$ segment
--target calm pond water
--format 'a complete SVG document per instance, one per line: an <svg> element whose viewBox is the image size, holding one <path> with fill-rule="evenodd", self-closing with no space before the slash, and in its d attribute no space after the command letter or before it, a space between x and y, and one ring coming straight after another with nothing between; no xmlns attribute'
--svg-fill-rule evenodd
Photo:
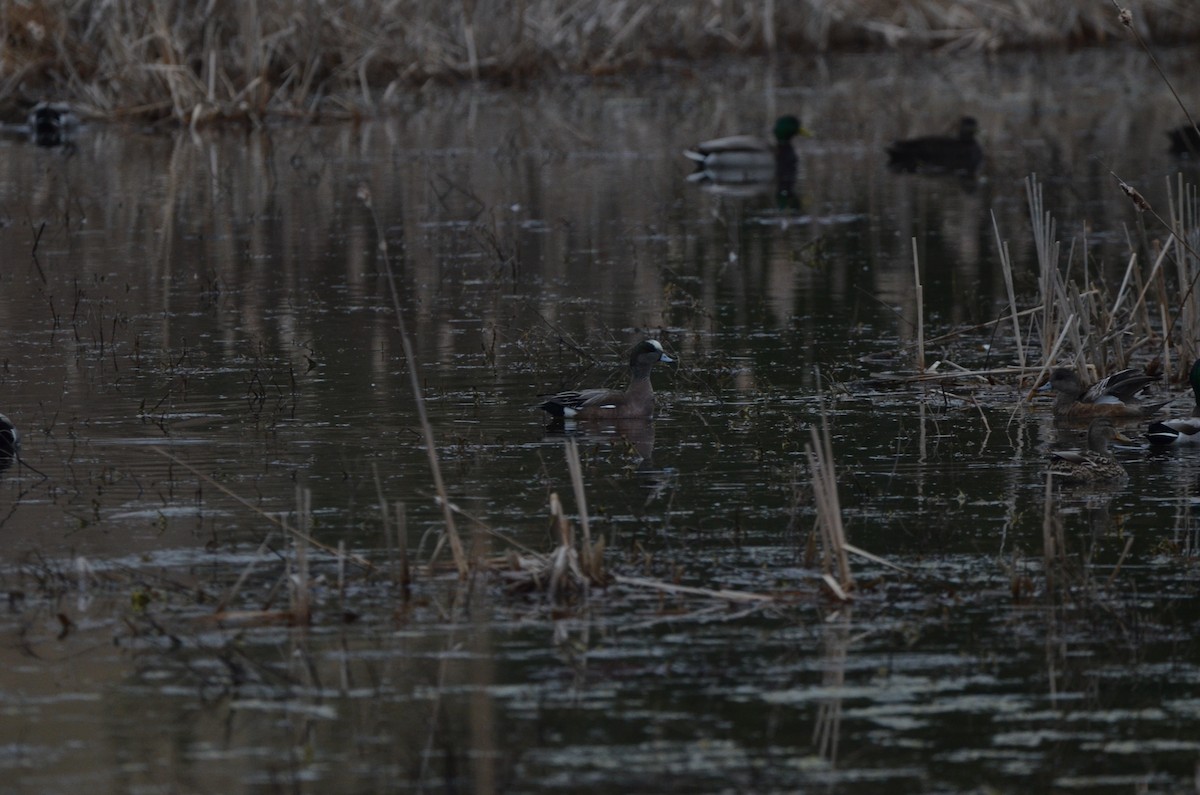
<svg viewBox="0 0 1200 795"><path fill-rule="evenodd" d="M1037 301L1025 179L1036 173L1059 232L1114 289L1133 241L1156 237L1116 188L1113 171L1165 209L1167 180L1190 165L1169 157L1164 134L1182 115L1140 53L1113 52L984 60L854 56L773 68L754 63L521 93L429 91L402 114L357 125L175 134L91 124L68 151L0 141L0 312L4 325L1 408L25 432L24 461L0 478L7 602L0 683L0 765L13 792L727 792L1194 791L1200 756L1200 666L1193 506L1200 456L1149 453L1138 440L1117 450L1131 477L1119 487L1045 493L1046 450L1083 441L1012 380L907 387L880 375L915 373L914 236L923 270L926 338L1000 318L1008 305L991 219L1011 248L1021 305ZM482 567L458 584L443 549L428 572L441 521L371 216L355 195L367 185L388 243L448 491L475 556L551 550L549 494L576 510L560 435L548 433L535 396L563 388L621 382L625 351L644 335L660 338L680 363L654 371L660 414L651 426L579 433L592 533L604 535L609 571L670 584L773 595L769 603L741 603L619 582L569 606L511 589ZM727 196L688 182L683 148L701 138L765 128L783 112L798 112L815 135L799 142L798 206L779 208L773 195ZM849 541L901 568L854 558L854 602L830 600L805 554L815 511L803 449L820 410L825 389ZM309 548L314 618L310 628L213 622L214 610L284 610L292 548L270 521L296 508L298 488L311 494L313 537L376 563L373 573ZM951 130L964 112L979 117L988 161L979 181L889 173L882 148L895 137ZM985 369L1016 361L1007 326L927 343L927 357ZM379 508L380 497L405 504L404 545L417 568L405 599ZM1168 67L1186 87L1187 55L1166 55Z"/></svg>

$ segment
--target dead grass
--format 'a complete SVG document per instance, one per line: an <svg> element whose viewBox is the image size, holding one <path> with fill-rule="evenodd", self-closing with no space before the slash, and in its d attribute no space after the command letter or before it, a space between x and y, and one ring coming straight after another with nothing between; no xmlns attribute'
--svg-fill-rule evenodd
<svg viewBox="0 0 1200 795"><path fill-rule="evenodd" d="M802 55L842 48L916 48L963 52L1125 41L1117 11L1093 0L1053 0L1015 5L1005 0L905 0L862 0L840 3L617 3L556 0L437 2L430 0L352 0L333 4L290 0L161 0L13 0L0 5L0 111L12 117L22 104L46 98L68 100L92 117L162 119L193 125L229 119L260 121L269 118L345 118L377 112L429 83L478 80L507 85L562 74L602 76L723 55ZM1154 44L1190 40L1200 31L1200 18L1186 0L1157 0L1134 6L1137 33Z"/></svg>

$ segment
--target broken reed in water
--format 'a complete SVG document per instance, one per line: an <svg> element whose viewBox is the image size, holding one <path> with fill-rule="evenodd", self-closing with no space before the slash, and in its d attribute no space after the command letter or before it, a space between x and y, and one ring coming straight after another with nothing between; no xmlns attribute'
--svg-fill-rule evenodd
<svg viewBox="0 0 1200 795"><path fill-rule="evenodd" d="M0 27L7 45L0 53L0 104L51 97L75 103L85 114L102 117L172 118L187 125L227 118L258 120L266 116L353 117L394 103L400 94L435 81L483 80L498 84L520 83L566 74L603 75L727 55L797 55L840 49L923 47L947 51L979 51L1123 41L1125 30L1114 8L1094 0L1052 0L1015 6L1008 0L853 0L841 3L612 3L605 0L529 0L520 4L489 0L448 4L435 0L350 0L333 4L300 0L246 0L198 4L187 0L77 0L29 0L0 4ZM1188 42L1200 34L1200 20L1190 0L1160 0L1133 9L1139 34L1151 43Z"/></svg>

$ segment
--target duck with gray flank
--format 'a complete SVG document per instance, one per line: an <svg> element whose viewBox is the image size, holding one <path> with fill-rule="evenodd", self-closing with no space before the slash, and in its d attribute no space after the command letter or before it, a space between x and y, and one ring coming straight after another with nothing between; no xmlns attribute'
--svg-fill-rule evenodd
<svg viewBox="0 0 1200 795"><path fill-rule="evenodd" d="M966 116L960 120L957 136L925 136L895 141L887 150L889 157L889 165L893 170L905 172L934 171L974 174L983 162L983 151L976 139L979 124L974 117Z"/></svg>
<svg viewBox="0 0 1200 795"><path fill-rule="evenodd" d="M797 168L797 157L791 141L799 134L807 135L796 116L786 114L776 121L773 128L774 142L752 135L736 135L702 142L685 151L684 155L696 164L696 172L687 178L691 181L709 181L722 184L759 183L790 178L794 180Z"/></svg>
<svg viewBox="0 0 1200 795"><path fill-rule="evenodd" d="M1091 422L1088 429L1088 449L1084 451L1074 450L1051 451L1049 472L1059 482L1079 483L1092 483L1116 480L1127 477L1126 471L1108 450L1108 441L1115 439L1126 442L1131 441L1118 432L1111 417L1098 417Z"/></svg>
<svg viewBox="0 0 1200 795"><path fill-rule="evenodd" d="M570 419L649 419L653 414L654 402L650 374L655 364L660 362L671 363L676 361L665 352L660 342L653 339L646 339L634 347L630 353L629 366L632 373L631 381L625 390L593 389L563 392L549 396L538 406L557 420Z"/></svg>
<svg viewBox="0 0 1200 795"><path fill-rule="evenodd" d="M1161 446L1195 444L1200 443L1200 359L1196 359L1189 373L1189 380L1195 399L1195 404L1190 416L1164 420L1151 423L1147 431L1147 436L1151 445Z"/></svg>
<svg viewBox="0 0 1200 795"><path fill-rule="evenodd" d="M1074 368L1060 367L1053 370L1049 379L1038 391L1056 391L1056 398L1053 410L1056 418L1080 420L1103 416L1119 418L1141 418L1153 416L1169 401L1150 403L1140 403L1137 396L1146 386L1157 381L1159 376L1150 376L1143 371L1131 368L1112 373L1086 389Z"/></svg>

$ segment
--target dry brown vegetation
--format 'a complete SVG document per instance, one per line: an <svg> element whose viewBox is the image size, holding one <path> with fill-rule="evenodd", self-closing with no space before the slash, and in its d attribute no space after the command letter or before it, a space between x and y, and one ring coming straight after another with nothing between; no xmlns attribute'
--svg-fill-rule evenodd
<svg viewBox="0 0 1200 795"><path fill-rule="evenodd" d="M1126 41L1113 6L1093 0L1047 0L1035 3L1004 0L854 0L797 2L725 0L632 3L601 0L350 0L334 3L300 0L10 0L0 5L0 115L19 119L21 106L43 99L68 100L93 117L167 119L190 125L228 118L255 120L273 116L342 117L373 113L428 82L482 80L505 85L555 75L606 75L730 54L804 55L832 49L905 47L974 51ZM1132 7L1140 33L1152 43L1192 40L1200 31L1200 13L1189 0L1152 0Z"/></svg>

